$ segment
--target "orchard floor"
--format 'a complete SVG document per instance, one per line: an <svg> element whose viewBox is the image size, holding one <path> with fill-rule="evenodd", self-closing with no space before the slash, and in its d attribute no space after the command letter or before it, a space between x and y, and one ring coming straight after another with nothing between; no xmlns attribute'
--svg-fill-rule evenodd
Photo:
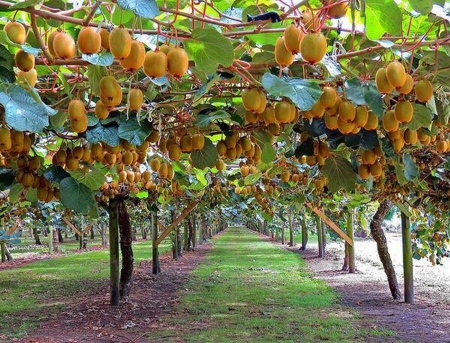
<svg viewBox="0 0 450 343"><path fill-rule="evenodd" d="M162 273L156 277L148 274L150 261L142 262L136 270L131 297L115 309L108 306L108 282L93 295L84 298L82 293L64 301L61 309L45 313L35 314L47 317L38 328L30 332L28 336L10 342L58 343L93 342L278 342L316 342L323 341L344 343L371 342L377 339L386 340L392 333L362 321L354 310L340 305L337 295L321 281L312 278L305 262L298 256L243 228L231 228L214 239L212 244L204 244L175 261L167 257L162 262Z"/></svg>
<svg viewBox="0 0 450 343"><path fill-rule="evenodd" d="M396 334L384 339L374 339L375 342L415 342L419 343L430 342L450 343L450 259L446 258L442 259L443 265L437 265L433 266L425 259L418 261L414 259L415 304L410 305L400 301L395 301L391 299L386 277L377 253L376 243L371 239L357 239L355 244L357 273L353 274L341 271L344 252L344 244L333 242L327 244L325 259L317 258L318 252L316 244L308 246L306 251L299 251L297 245L295 249L288 249L299 253L308 263L309 268L317 278L324 281L340 294L342 304L356 309L368 324L392 330ZM403 293L402 246L400 233L387 233L388 244L400 287Z"/></svg>
<svg viewBox="0 0 450 343"><path fill-rule="evenodd" d="M151 267L151 261L144 261L136 268L131 297L115 309L108 306L108 281L94 293L84 298L82 292L64 300L60 309L33 314L45 318L39 328L33 330L25 337L6 342L63 343L98 342L303 342L311 343L323 341L344 343L363 342L421 342L432 341L447 343L443 330L427 324L440 313L440 307L430 308L437 313L423 311L430 306L416 305L412 306L390 301L380 280L378 284L369 279L363 266L371 261L358 263L361 272L351 275L336 272L340 267L339 248L328 247L328 259L318 260L312 247L304 256L308 264L297 255L280 248L277 244L270 243L268 237L261 237L243 228L232 228L215 238L212 244L204 244L175 261L167 256L162 261L163 273L155 277L147 273ZM341 295L339 296L317 278L323 279ZM450 316L445 311L442 315L446 321Z"/></svg>

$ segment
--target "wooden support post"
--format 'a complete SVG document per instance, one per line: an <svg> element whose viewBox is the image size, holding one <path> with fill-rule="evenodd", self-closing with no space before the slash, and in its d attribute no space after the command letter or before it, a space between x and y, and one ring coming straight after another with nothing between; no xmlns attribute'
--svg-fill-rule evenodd
<svg viewBox="0 0 450 343"><path fill-rule="evenodd" d="M349 260L348 269L349 273L355 273L356 269L355 262L355 252L354 243L350 246L346 241L346 247L348 254ZM347 217L347 225L346 232L350 239L354 242L354 211L353 209L349 209Z"/></svg>
<svg viewBox="0 0 450 343"><path fill-rule="evenodd" d="M194 249L197 245L197 217L195 213L193 213L192 218L191 217L193 227L192 240L192 246Z"/></svg>
<svg viewBox="0 0 450 343"><path fill-rule="evenodd" d="M49 225L49 229L48 242L48 250L49 254L53 254L54 251L53 246L53 230L52 226Z"/></svg>
<svg viewBox="0 0 450 343"><path fill-rule="evenodd" d="M289 235L290 237L289 242L289 246L294 246L294 230L293 225L292 212L292 208L289 212Z"/></svg>
<svg viewBox="0 0 450 343"><path fill-rule="evenodd" d="M306 250L306 248L308 240L308 233L306 220L305 215L302 215L301 222L302 239L302 243L301 250Z"/></svg>
<svg viewBox="0 0 450 343"><path fill-rule="evenodd" d="M1 257L1 262L4 263L6 262L6 242L4 241L0 241Z"/></svg>
<svg viewBox="0 0 450 343"><path fill-rule="evenodd" d="M414 290L413 271L412 248L411 240L410 221L409 217L402 212L401 215L402 231L403 253L404 284L405 303L414 304Z"/></svg>
<svg viewBox="0 0 450 343"><path fill-rule="evenodd" d="M117 200L111 200L108 208L109 216L109 233L110 255L110 306L118 306L120 301L120 294L119 290L120 278L119 251L119 236L118 213L118 204ZM84 239L80 235L80 240Z"/></svg>
<svg viewBox="0 0 450 343"><path fill-rule="evenodd" d="M323 238L322 221L321 217L317 216L316 217L316 225L318 236L318 241L319 257L322 258L323 258L325 254L323 244Z"/></svg>
<svg viewBox="0 0 450 343"><path fill-rule="evenodd" d="M283 246L286 242L285 241L285 229L284 222L281 227L281 243Z"/></svg>
<svg viewBox="0 0 450 343"><path fill-rule="evenodd" d="M160 273L159 255L159 251L157 242L158 236L158 210L157 205L158 204L154 203L150 206L151 212L150 211L151 220L151 224L152 246L152 274L156 275Z"/></svg>

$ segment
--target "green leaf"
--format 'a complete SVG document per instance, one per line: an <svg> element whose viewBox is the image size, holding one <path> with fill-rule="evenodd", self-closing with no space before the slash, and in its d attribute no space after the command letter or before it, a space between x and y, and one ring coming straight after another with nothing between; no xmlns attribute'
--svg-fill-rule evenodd
<svg viewBox="0 0 450 343"><path fill-rule="evenodd" d="M365 101L366 103L369 107L376 115L380 117L383 115L384 111L383 103L382 98L375 85L373 84L363 84L362 87L363 92Z"/></svg>
<svg viewBox="0 0 450 343"><path fill-rule="evenodd" d="M252 136L255 138L256 142L260 147L262 149L266 143L270 143L271 139L271 137L269 133L265 130L261 129L258 129L252 132Z"/></svg>
<svg viewBox="0 0 450 343"><path fill-rule="evenodd" d="M410 154L403 154L403 163L405 167L405 178L409 181L410 181L418 177L420 174L419 170L417 166L413 160Z"/></svg>
<svg viewBox="0 0 450 343"><path fill-rule="evenodd" d="M219 110L208 114L201 114L197 115L197 119L194 125L199 127L202 128L208 127L211 123L217 120L231 119L230 118L230 114L227 112L223 110Z"/></svg>
<svg viewBox="0 0 450 343"><path fill-rule="evenodd" d="M270 95L275 96L287 97L291 99L296 106L303 111L311 109L320 97L323 92L319 85L315 82L304 79L287 77L281 78L278 77L269 73L265 73L262 78L262 84L264 88Z"/></svg>
<svg viewBox="0 0 450 343"><path fill-rule="evenodd" d="M95 201L93 193L87 186L79 182L72 177L67 177L60 182L60 188L61 200L62 204L68 208L80 213L89 213L90 209L95 206Z"/></svg>
<svg viewBox="0 0 450 343"><path fill-rule="evenodd" d="M341 156L335 156L333 157L328 157L326 160L322 170L323 175L327 177L328 181L328 188L331 193L335 193L342 189L343 189L349 192L355 188L356 179L357 180L355 172L353 171L351 163L348 160Z"/></svg>
<svg viewBox="0 0 450 343"><path fill-rule="evenodd" d="M273 146L268 142L266 143L265 143L262 149L262 152L261 159L263 163L268 163L266 164L273 162L276 156L276 152Z"/></svg>
<svg viewBox="0 0 450 343"><path fill-rule="evenodd" d="M204 29L198 28L193 30L191 39L184 41L186 49L190 58L194 60L197 68L202 71L208 74L212 74L216 71L219 64L225 67L229 67L233 62L234 56L232 42L214 28L206 28Z"/></svg>
<svg viewBox="0 0 450 343"><path fill-rule="evenodd" d="M191 157L194 167L200 169L204 169L208 167L214 167L218 157L217 149L213 144L209 138L205 138L205 144L202 150L196 150L191 153Z"/></svg>
<svg viewBox="0 0 450 343"><path fill-rule="evenodd" d="M393 162L397 178L397 181L401 187L402 186L407 185L408 181L405 176L405 169L404 165L394 160Z"/></svg>
<svg viewBox="0 0 450 343"><path fill-rule="evenodd" d="M93 65L104 66L104 67L112 65L114 61L114 58L111 53L107 52L103 52L105 53L97 54L82 54L82 59L92 64Z"/></svg>
<svg viewBox="0 0 450 343"><path fill-rule="evenodd" d="M194 103L201 99L201 97L207 93L215 84L217 81L221 79L221 75L219 73L215 73L213 77L207 79L209 80L203 85L199 89L194 95L192 100Z"/></svg>
<svg viewBox="0 0 450 343"><path fill-rule="evenodd" d="M367 37L371 40L377 40L386 33L388 33L395 36L401 34L402 15L399 6L392 0L365 0L366 30Z"/></svg>
<svg viewBox="0 0 450 343"><path fill-rule="evenodd" d="M25 1L19 2L8 8L9 11L14 11L27 8L29 7L33 7L39 4L43 4L43 0L27 0Z"/></svg>
<svg viewBox="0 0 450 343"><path fill-rule="evenodd" d="M155 18L159 14L159 10L157 4L155 0L117 0L117 4L123 8L127 10L133 11L137 16L150 19Z"/></svg>
<svg viewBox="0 0 450 343"><path fill-rule="evenodd" d="M26 194L25 198L32 203L36 202L40 199L37 198L37 188L28 188Z"/></svg>
<svg viewBox="0 0 450 343"><path fill-rule="evenodd" d="M88 127L86 134L86 138L89 143L93 143L104 142L110 146L114 147L120 144L120 140L118 134L118 127L114 125L105 126L100 123L99 122L96 126L92 127Z"/></svg>
<svg viewBox="0 0 450 343"><path fill-rule="evenodd" d="M433 0L409 0L409 2L411 6L415 11L420 13L424 15L428 15L430 12L433 6Z"/></svg>
<svg viewBox="0 0 450 343"><path fill-rule="evenodd" d="M97 190L102 186L106 179L104 175L101 171L97 170L93 170L88 172L85 172L81 170L76 170L71 172L70 171L70 175L79 182L85 185L91 189L92 190Z"/></svg>
<svg viewBox="0 0 450 343"><path fill-rule="evenodd" d="M59 128L63 127L66 122L68 118L68 113L66 112L58 112L57 114L51 117L50 118L50 123L55 127Z"/></svg>
<svg viewBox="0 0 450 343"><path fill-rule="evenodd" d="M352 101L355 106L358 105L365 105L366 101L363 92L361 81L356 77L354 77L345 82L346 94L348 100Z"/></svg>
<svg viewBox="0 0 450 343"><path fill-rule="evenodd" d="M119 137L126 140L130 143L136 146L142 145L147 137L149 136L152 130L151 125L146 121L139 123L136 118L131 118L127 120L124 116L119 124L118 133Z"/></svg>
<svg viewBox="0 0 450 343"><path fill-rule="evenodd" d="M62 181L64 179L70 176L70 174L64 170L64 169L59 166L52 165L45 170L43 174L45 178L51 182L55 182L58 183Z"/></svg>
<svg viewBox="0 0 450 343"><path fill-rule="evenodd" d="M16 183L18 184L14 184L10 189L9 198L11 203L17 203L20 199L20 194L21 196L23 189L24 191L24 186L20 183Z"/></svg>
<svg viewBox="0 0 450 343"><path fill-rule="evenodd" d="M99 85L101 77L109 75L105 67L93 65L88 65L87 67L88 71L87 75L88 75L89 84L94 95L100 96L100 93Z"/></svg>
<svg viewBox="0 0 450 343"><path fill-rule="evenodd" d="M13 57L6 47L2 45L0 45L0 81L4 83L13 83L15 80L15 74L13 70L14 63L14 59Z"/></svg>
<svg viewBox="0 0 450 343"><path fill-rule="evenodd" d="M245 177L244 182L245 185L251 185L256 184L257 181L262 177L262 173L258 172L259 173L251 174Z"/></svg>
<svg viewBox="0 0 450 343"><path fill-rule="evenodd" d="M49 125L49 115L52 115L56 113L43 103L37 102L33 96L29 92L19 85L12 85L7 89L7 93L1 92L0 95L0 104L4 105L6 122L16 130L20 131L41 132L45 127Z"/></svg>
<svg viewBox="0 0 450 343"><path fill-rule="evenodd" d="M412 130L417 130L422 127L427 128L432 124L432 115L430 110L425 106L420 104L414 103L413 104L413 117L411 121L406 126Z"/></svg>
<svg viewBox="0 0 450 343"><path fill-rule="evenodd" d="M410 211L409 210L409 206L405 204L398 202L394 202L394 203L398 209L408 217L411 217L412 215Z"/></svg>

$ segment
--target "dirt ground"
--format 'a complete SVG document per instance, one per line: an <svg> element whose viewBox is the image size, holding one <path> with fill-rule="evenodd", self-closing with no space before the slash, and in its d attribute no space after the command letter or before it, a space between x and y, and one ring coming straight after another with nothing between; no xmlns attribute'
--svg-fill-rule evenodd
<svg viewBox="0 0 450 343"><path fill-rule="evenodd" d="M12 342L23 343L102 343L149 342L144 337L146 332L159 327L161 321L160 317L169 312L178 301L177 292L186 280L191 272L204 258L211 245L206 243L196 247L195 252L187 252L175 261L168 255L161 257L161 265L162 273L156 277L151 274L151 261L142 262L135 271L130 298L122 303L118 308L109 307L109 287L105 284L104 288L96 291L93 296L86 297L82 301L78 299L65 299L64 310L46 314L46 320L26 338L13 340Z"/></svg>
<svg viewBox="0 0 450 343"><path fill-rule="evenodd" d="M319 278L326 282L341 295L343 305L354 307L367 321L367 325L374 325L396 332L389 340L383 339L383 342L413 342L422 343L429 342L450 343L450 259L442 259L443 265L432 266L427 260L414 261L415 304L410 305L400 301L395 301L391 299L386 277L377 253L376 243L371 239L358 239L355 244L357 273L351 274L341 271L344 252L344 244L334 242L328 243L326 249L326 259L317 259L318 251L316 246L308 245L306 252L296 250L308 261L310 270ZM403 292L402 250L401 245L401 235L396 233L387 233L387 239L400 287Z"/></svg>

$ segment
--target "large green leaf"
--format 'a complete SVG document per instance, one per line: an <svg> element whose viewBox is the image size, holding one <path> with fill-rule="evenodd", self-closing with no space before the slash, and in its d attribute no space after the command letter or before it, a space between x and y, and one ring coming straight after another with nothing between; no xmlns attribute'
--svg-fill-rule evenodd
<svg viewBox="0 0 450 343"><path fill-rule="evenodd" d="M412 8L416 11L422 14L427 15L429 14L433 6L434 1L432 0L409 0L409 2Z"/></svg>
<svg viewBox="0 0 450 343"><path fill-rule="evenodd" d="M397 181L401 187L402 186L407 185L408 181L405 176L405 166L402 164L394 160L393 162L397 178Z"/></svg>
<svg viewBox="0 0 450 343"><path fill-rule="evenodd" d="M145 18L151 19L155 17L159 14L159 10L157 4L155 0L117 0L118 5L127 10L133 11L137 16Z"/></svg>
<svg viewBox="0 0 450 343"><path fill-rule="evenodd" d="M91 189L85 185L79 182L72 177L67 177L60 182L60 188L61 200L62 204L68 208L80 213L89 213L90 209L95 206L95 202L94 195Z"/></svg>
<svg viewBox="0 0 450 343"><path fill-rule="evenodd" d="M118 145L120 141L118 134L118 127L114 125L105 126L99 123L93 127L89 127L86 132L86 138L89 143L93 143L104 142L110 146L114 147Z"/></svg>
<svg viewBox="0 0 450 343"><path fill-rule="evenodd" d="M9 199L12 204L17 203L20 199L20 197L24 189L24 186L20 183L16 183L18 184L15 184L10 188Z"/></svg>
<svg viewBox="0 0 450 343"><path fill-rule="evenodd" d="M268 163L266 164L273 162L276 156L276 151L272 145L268 142L263 145L261 159L263 163Z"/></svg>
<svg viewBox="0 0 450 343"><path fill-rule="evenodd" d="M320 97L323 92L319 85L315 82L299 78L290 78L288 77L280 78L269 73L265 73L262 78L262 84L264 88L270 95L290 98L297 107L302 110L310 110Z"/></svg>
<svg viewBox="0 0 450 343"><path fill-rule="evenodd" d="M413 104L413 109L414 111L412 120L406 125L412 130L417 130L422 127L427 128L432 124L432 115L430 110L425 106L420 104L414 103Z"/></svg>
<svg viewBox="0 0 450 343"><path fill-rule="evenodd" d="M51 182L55 182L59 183L60 182L64 179L70 176L70 174L62 168L59 166L52 165L46 169L43 174L45 178Z"/></svg>
<svg viewBox="0 0 450 343"><path fill-rule="evenodd" d="M191 153L191 157L194 167L199 169L203 169L209 167L214 167L218 157L217 149L213 144L209 138L205 138L205 144L202 150L196 150Z"/></svg>
<svg viewBox="0 0 450 343"><path fill-rule="evenodd" d="M97 54L82 54L82 59L86 61L87 61L93 65L104 66L109 66L113 64L114 60L114 58L111 53L107 52L103 52L105 53Z"/></svg>
<svg viewBox="0 0 450 343"><path fill-rule="evenodd" d="M388 33L395 36L401 34L402 15L398 5L392 0L365 0L366 30L367 37L372 40L377 40L386 33Z"/></svg>
<svg viewBox="0 0 450 343"><path fill-rule="evenodd" d="M357 180L355 172L353 171L351 163L348 160L341 156L334 156L327 158L323 167L322 170L323 175L327 177L328 181L328 188L331 193L335 193L342 189L343 189L349 192L355 188L356 179Z"/></svg>
<svg viewBox="0 0 450 343"><path fill-rule="evenodd" d="M369 107L376 115L380 117L383 115L384 111L383 103L382 98L375 85L373 84L363 84L362 87L363 92L366 103Z"/></svg>
<svg viewBox="0 0 450 343"><path fill-rule="evenodd" d="M42 0L24 0L26 1L18 2L12 6L11 6L7 9L11 11L13 10L15 11L17 10L24 9L30 7L34 7L34 6L42 3L44 1Z"/></svg>
<svg viewBox="0 0 450 343"><path fill-rule="evenodd" d="M14 62L14 61L13 57L9 51L5 46L1 45L0 46L0 82L7 83L13 83L15 80L15 74L13 70Z"/></svg>
<svg viewBox="0 0 450 343"><path fill-rule="evenodd" d="M102 77L108 75L106 68L102 66L92 65L88 65L87 70L88 68L88 76L89 84L94 95L95 95L99 96L100 94L99 84Z"/></svg>
<svg viewBox="0 0 450 343"><path fill-rule="evenodd" d="M204 29L198 28L193 30L191 39L185 41L184 43L190 58L194 60L197 68L202 71L208 74L212 74L216 71L219 64L225 67L229 67L233 62L234 55L233 51L233 47L230 40L226 38L214 28L206 28Z"/></svg>
<svg viewBox="0 0 450 343"><path fill-rule="evenodd" d="M126 140L130 143L136 146L142 145L147 137L149 136L152 130L151 125L146 121L140 122L135 118L130 118L127 120L124 116L121 121L119 126L118 133L119 137Z"/></svg>
<svg viewBox="0 0 450 343"><path fill-rule="evenodd" d="M213 122L217 120L230 119L230 114L227 112L223 110L219 110L208 114L201 114L197 115L197 119L194 125L199 126L197 127L203 128L207 127Z"/></svg>
<svg viewBox="0 0 450 343"><path fill-rule="evenodd" d="M410 154L404 154L403 157L403 162L405 170L404 175L405 173L405 178L409 181L410 181L418 177L420 174L419 170L417 166L413 160Z"/></svg>
<svg viewBox="0 0 450 343"><path fill-rule="evenodd" d="M354 77L345 82L346 94L347 99L351 101L354 105L365 105L366 101L364 95L361 82L357 77Z"/></svg>
<svg viewBox="0 0 450 343"><path fill-rule="evenodd" d="M20 131L41 132L45 127L49 125L49 116L58 113L40 101L36 101L35 94L31 94L21 86L17 85L11 85L6 92L0 92L0 103L5 107L5 118L7 123L16 130Z"/></svg>
<svg viewBox="0 0 450 343"><path fill-rule="evenodd" d="M93 190L97 190L102 186L105 181L105 176L102 172L98 170L94 170L87 172L85 172L81 170L76 170L71 172L70 171L70 175L79 182L85 185L90 189Z"/></svg>

